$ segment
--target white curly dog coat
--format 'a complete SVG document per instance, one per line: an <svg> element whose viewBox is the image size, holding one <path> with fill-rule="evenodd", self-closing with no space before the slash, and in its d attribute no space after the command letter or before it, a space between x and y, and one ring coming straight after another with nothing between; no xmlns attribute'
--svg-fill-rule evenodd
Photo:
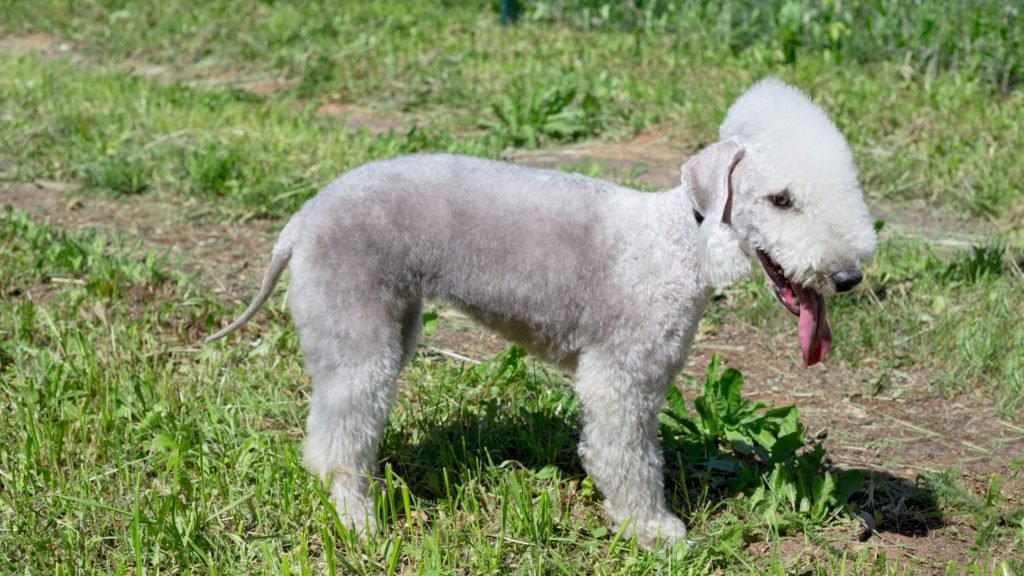
<svg viewBox="0 0 1024 576"><path fill-rule="evenodd" d="M286 265L293 275L288 300L313 383L304 461L313 472L330 481L330 494L340 516L358 531L376 528L369 483L400 370L414 356L424 297L441 297L545 360L574 371L584 424L579 454L604 497L608 517L647 547L684 538L687 528L666 504L656 414L686 358L699 321L715 291L749 273L749 257L758 257L781 304L799 317L798 340L807 366L823 359L831 342L823 295L852 288L861 279L860 266L872 256L875 235L847 143L823 111L796 89L770 77L756 84L733 104L720 130L720 141L705 148L682 167L682 186L662 193L643 193L584 176L452 155L418 155L375 162L350 171L327 186L291 219L280 235L258 296L239 319L207 340L223 337L248 321L267 299Z"/></svg>

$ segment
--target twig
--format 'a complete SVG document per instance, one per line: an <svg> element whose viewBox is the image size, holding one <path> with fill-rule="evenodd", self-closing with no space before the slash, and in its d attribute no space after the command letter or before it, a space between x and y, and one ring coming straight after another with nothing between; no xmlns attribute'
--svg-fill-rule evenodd
<svg viewBox="0 0 1024 576"><path fill-rule="evenodd" d="M1018 263L1014 258L1010 258L1010 263L1012 268L1016 273L1020 279L1024 280L1024 273Z"/></svg>
<svg viewBox="0 0 1024 576"><path fill-rule="evenodd" d="M884 314L886 312L885 308L881 301L878 297L874 290L867 290L868 295L870 296L873 301Z"/></svg>
<svg viewBox="0 0 1024 576"><path fill-rule="evenodd" d="M177 130L179 131L172 132L153 139L139 148L139 152L145 151L161 144L167 141L176 139L182 136L188 135L191 131L187 130Z"/></svg>
<svg viewBox="0 0 1024 576"><path fill-rule="evenodd" d="M476 365L482 364L482 361L471 358L450 350L435 347L427 345L419 345L423 348L433 353Z"/></svg>
<svg viewBox="0 0 1024 576"><path fill-rule="evenodd" d="M910 340L919 336L927 333L933 330L936 326L932 325L928 327L909 335L894 341L892 346L897 346L901 345Z"/></svg>
<svg viewBox="0 0 1024 576"><path fill-rule="evenodd" d="M909 429L926 435L930 437L941 437L941 434L916 425L889 415L883 412L873 410L867 406L851 402L852 405L859 407L867 411L872 411L892 421L904 426Z"/></svg>
<svg viewBox="0 0 1024 576"><path fill-rule="evenodd" d="M997 420L997 424L998 423L1016 432L1024 434L1024 428L1015 425L1001 420Z"/></svg>
<svg viewBox="0 0 1024 576"><path fill-rule="evenodd" d="M961 439L961 444L971 449L984 454L992 454L991 450L985 448Z"/></svg>
<svg viewBox="0 0 1024 576"><path fill-rule="evenodd" d="M901 549L905 555L923 564L926 564L926 560L910 552L910 550L915 550L915 548L886 537L876 530L874 533L875 537L883 541L889 546L896 548Z"/></svg>
<svg viewBox="0 0 1024 576"><path fill-rule="evenodd" d="M720 350L742 352L746 351L744 346L729 345L723 344L699 343L695 343L692 345L692 349L714 350Z"/></svg>
<svg viewBox="0 0 1024 576"><path fill-rule="evenodd" d="M86 482L89 483L93 482L99 479L130 467L134 465L148 460L151 456L147 456L131 461L127 462L119 466L108 467L106 470L95 475L88 479Z"/></svg>
<svg viewBox="0 0 1024 576"><path fill-rule="evenodd" d="M517 539L506 536L503 537L504 541L527 546L533 546L533 544L529 542L522 540Z"/></svg>

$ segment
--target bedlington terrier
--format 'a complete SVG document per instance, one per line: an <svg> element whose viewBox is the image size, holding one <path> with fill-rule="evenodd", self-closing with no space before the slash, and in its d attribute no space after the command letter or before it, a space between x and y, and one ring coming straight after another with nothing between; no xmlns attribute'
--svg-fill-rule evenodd
<svg viewBox="0 0 1024 576"><path fill-rule="evenodd" d="M257 297L239 319L206 340L213 341L239 328L264 304L287 265L293 274L288 300L313 384L303 462L330 484L330 495L342 519L357 531L376 529L370 483L400 369L414 356L424 296L444 299L539 357L575 373L575 388L582 406L583 431L579 449L584 466L604 496L608 519L647 548L684 539L687 528L666 504L657 420L666 392L684 364L699 321L714 292L749 273L751 257L759 260L780 303L799 318L797 332L805 366L822 361L832 343L823 296L849 290L861 280L861 265L871 257L876 239L848 144L823 111L798 90L770 77L756 84L734 103L720 129L720 139L682 165L682 186L660 193L643 193L584 176L453 155L415 155L370 163L342 175L309 200L282 230Z"/></svg>

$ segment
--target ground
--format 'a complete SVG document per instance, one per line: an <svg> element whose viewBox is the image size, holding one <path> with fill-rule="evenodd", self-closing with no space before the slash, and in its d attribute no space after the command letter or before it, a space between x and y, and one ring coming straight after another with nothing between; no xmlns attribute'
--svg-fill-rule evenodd
<svg viewBox="0 0 1024 576"><path fill-rule="evenodd" d="M804 371L795 360L795 331L782 310L745 312L761 280L719 295L714 316L703 323L684 375L700 379L713 354L745 376L744 396L773 405L796 404L811 436L827 450L829 466L837 470L863 470L871 473L863 494L855 501L864 522L842 521L771 538L755 530L743 537L744 552L752 558L779 560L774 570L814 573L816 563L830 566L843 552L923 573L946 573L947 566L977 566L982 573L1024 566L1024 536L1012 528L1024 504L1024 420L1007 412L1007 406L1020 406L1012 399L997 402L974 381L951 387L943 363L914 361L921 333L938 330L933 319L892 335L883 354L868 350ZM0 205L26 212L34 223L46 223L73 236L92 229L139 243L138 250L164 254L171 268L191 277L197 290L231 310L240 309L254 292L283 219L278 215L226 211L207 199L162 189L140 194L103 194L86 188L74 178L17 180L0 165ZM584 171L653 191L676 185L680 163L706 143L689 129L658 122L626 137L547 143L537 149L509 149L502 156L521 164ZM922 198L889 198L869 197L873 214L886 222L885 236L896 246L905 241L923 247L963 249L1006 230L1019 204L1000 217L961 217L930 209ZM296 81L277 74L216 66L201 68L153 63L144 54L123 59L114 66L134 76L204 88L229 86L264 98L295 87ZM420 345L425 365L435 360L460 368L488 362L509 345L442 303L432 303L439 321ZM399 114L329 95L311 102L292 102L291 107L312 106L314 116L336 122L353 134L387 135L424 124L435 112ZM70 61L75 67L92 68L100 57L52 34L32 33L0 37L0 53ZM280 314L264 314L244 330L239 340L256 353L268 344L259 335L275 323L278 342L288 320ZM879 283L857 306L881 305L887 291L912 291L925 281L896 277ZM296 426L283 424L275 412L260 427L296 438ZM415 371L400 380L406 394L424 377ZM197 354L199 341L179 341L177 347ZM678 384L689 400L698 392L682 378ZM41 283L54 292L63 279L54 276ZM567 484L570 494L583 489L575 477ZM995 535L982 539L978 533L995 527ZM922 318L926 315L913 307L911 315ZM22 286L10 290L17 299ZM463 134L478 134L471 126Z"/></svg>
<svg viewBox="0 0 1024 576"><path fill-rule="evenodd" d="M867 547L894 558L907 557L934 566L967 561L975 529L952 515L938 520L925 518L934 511L908 507L903 500L921 491L915 480L920 472L938 473L953 468L963 471L963 478L974 493L983 499L990 475L1014 478L1003 486L1006 511L1024 505L1024 475L1012 474L1008 463L1024 455L1024 427L998 418L995 405L969 393L952 397L934 392L926 372L897 372L891 389L879 393L876 381L856 370L826 364L809 372L798 372L778 352L792 346L792 334L773 334L749 323L734 323L700 333L684 372L698 376L714 353L746 375L750 397L776 405L797 404L809 428L821 436L832 464L839 469L861 469L880 474L880 483L898 495L888 495L878 509L884 520L868 543L857 542L854 532L838 536L853 551ZM81 197L71 185L48 181L0 186L0 204L27 211L33 218L65 230L93 229L125 234L145 247L165 252L185 272L200 271L199 280L227 302L246 303L260 280L279 225L265 221L226 221L203 215L198 204L148 196L111 199ZM671 184L680 149L665 137L647 134L631 144L578 146L516 157L514 161L548 167L597 163L631 173L635 182L658 189ZM481 362L498 354L510 344L477 325L456 310L434 302L440 317L438 328L420 344L424 354L440 354L458 361ZM819 544L799 538L783 540L783 555L797 565L812 559ZM752 552L772 554L771 544L750 543ZM669 167L640 164L637 158L660 160ZM935 227L909 231L940 235Z"/></svg>

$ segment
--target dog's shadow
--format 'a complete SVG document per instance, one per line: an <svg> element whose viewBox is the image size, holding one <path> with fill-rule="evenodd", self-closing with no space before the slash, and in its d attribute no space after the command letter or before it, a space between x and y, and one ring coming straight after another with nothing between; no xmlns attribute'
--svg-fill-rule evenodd
<svg viewBox="0 0 1024 576"><path fill-rule="evenodd" d="M548 466L557 466L563 478L583 478L585 474L577 452L580 427L576 414L559 413L559 408L532 410L510 408L492 400L476 410L460 409L435 425L416 430L400 429L390 426L380 449L383 458L418 497L434 500L443 500L452 496L452 491L470 480L481 476L484 469L500 466L539 471Z"/></svg>
<svg viewBox="0 0 1024 576"><path fill-rule="evenodd" d="M935 489L922 476L914 480L877 470L859 469L839 470L863 473L865 480L863 487L851 498L850 502L855 509L870 516L870 523L867 527L873 532L897 534L904 536L926 536L932 530L941 528L946 524L940 509ZM863 540L870 535L865 531Z"/></svg>
<svg viewBox="0 0 1024 576"><path fill-rule="evenodd" d="M563 479L583 479L586 475L577 452L580 424L577 412L557 406L552 409L517 409L490 400L477 409L458 408L433 426L406 428L390 426L380 452L386 461L417 497L438 502L452 499L465 483L483 478L488 467L516 467L535 472L556 465ZM864 485L848 500L854 510L867 520L862 539L869 538L872 532L920 537L944 525L934 489L922 480L915 481L877 470L839 469L832 473L858 472L864 476ZM684 510L703 499L714 501L739 497L738 484L709 470L705 462L681 461L678 454L667 454L666 490L673 509Z"/></svg>
<svg viewBox="0 0 1024 576"><path fill-rule="evenodd" d="M931 531L945 526L945 521L938 503L938 496L927 478L909 479L876 469L853 468L827 466L827 471L835 477L848 474L859 475L863 480L862 484L844 503L846 508L861 518L864 530L858 535L861 542L870 539L873 534L895 534L912 537L925 536ZM676 509L687 510L687 502L717 501L739 497L741 493L750 496L751 491L761 486L770 491L767 470L761 467L761 483L748 484L741 488L737 478L709 469L707 461L693 461L679 462L679 454L667 453L668 466L666 483L670 501ZM824 477L826 470L815 473L809 473L800 480L807 484ZM672 480L672 476L686 478L685 483ZM675 465L671 464L672 457L677 457Z"/></svg>

